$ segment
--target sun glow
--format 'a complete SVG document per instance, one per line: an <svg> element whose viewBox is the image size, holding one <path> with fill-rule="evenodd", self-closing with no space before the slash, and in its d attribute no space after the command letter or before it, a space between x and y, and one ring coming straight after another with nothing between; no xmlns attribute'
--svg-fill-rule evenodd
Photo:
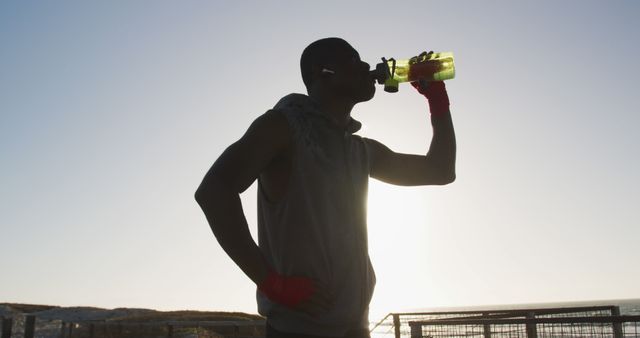
<svg viewBox="0 0 640 338"><path fill-rule="evenodd" d="M370 320L375 321L390 312L398 312L406 309L430 307L434 304L441 304L443 299L434 298L435 290L439 287L429 278L432 264L428 261L434 259L421 239L429 237L429 208L428 197L424 187L403 187L391 185L370 179L368 201L368 218L369 252L377 277L376 287L370 307Z"/></svg>

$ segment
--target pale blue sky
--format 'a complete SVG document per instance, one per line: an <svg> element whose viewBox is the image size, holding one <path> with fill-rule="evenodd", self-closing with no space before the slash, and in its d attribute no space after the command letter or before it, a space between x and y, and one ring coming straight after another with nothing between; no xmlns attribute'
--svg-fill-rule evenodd
<svg viewBox="0 0 640 338"><path fill-rule="evenodd" d="M587 300L640 297L638 197L640 179L637 93L640 1L417 1L404 3L327 1L323 2L140 1L94 2L72 1L4 1L0 3L0 180L0 301L64 305L241 311L256 313L255 286L220 248L192 195L206 171L226 147L240 137L252 121L289 92L305 92L299 73L299 54L311 41L328 36L343 36L372 66L384 57L406 58L425 50L452 51L456 59L457 77L447 83L458 140L458 179L446 187L397 187L371 180L369 200L370 255L379 279L371 306L371 321L391 311L428 307ZM408 86L393 95L379 89L373 100L355 107L352 115L365 125L359 134L379 140L397 152L425 154L431 134L425 100ZM256 241L256 185L242 195L244 211Z"/></svg>

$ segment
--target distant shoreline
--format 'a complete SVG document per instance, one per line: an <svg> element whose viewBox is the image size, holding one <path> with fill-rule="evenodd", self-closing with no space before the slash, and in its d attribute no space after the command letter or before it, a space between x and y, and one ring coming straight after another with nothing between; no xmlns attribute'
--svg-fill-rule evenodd
<svg viewBox="0 0 640 338"><path fill-rule="evenodd" d="M405 309L398 312L439 312L458 311L477 310L481 309L494 310L524 309L531 308L549 308L568 307L587 306L610 305L618 306L623 305L631 306L636 305L640 306L640 298L631 298L627 299L592 300L584 301L547 302L531 303L494 304L485 305L463 306L416 308Z"/></svg>

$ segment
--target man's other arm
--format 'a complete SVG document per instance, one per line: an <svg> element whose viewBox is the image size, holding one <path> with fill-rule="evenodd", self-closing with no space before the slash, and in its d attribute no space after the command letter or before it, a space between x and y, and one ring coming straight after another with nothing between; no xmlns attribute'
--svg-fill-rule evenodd
<svg viewBox="0 0 640 338"><path fill-rule="evenodd" d="M202 209L211 228L220 245L230 257L252 281L259 285L268 275L268 268L260 250L251 236L245 216L242 209L240 194L250 186L269 163L286 149L291 142L289 128L284 116L276 111L270 110L256 119L241 138L226 149L214 163L203 179L195 194L195 199Z"/></svg>

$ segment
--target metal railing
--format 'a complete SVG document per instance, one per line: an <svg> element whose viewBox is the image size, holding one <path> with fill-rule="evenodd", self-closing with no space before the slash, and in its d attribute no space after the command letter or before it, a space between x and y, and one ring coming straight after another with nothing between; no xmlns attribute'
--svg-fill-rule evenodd
<svg viewBox="0 0 640 338"><path fill-rule="evenodd" d="M507 337L522 337L526 338L545 337L611 337L615 338L632 337L640 337L640 316L600 316L598 317L575 317L541 318L475 319L451 319L408 322L411 329L411 338L462 337L498 338Z"/></svg>
<svg viewBox="0 0 640 338"><path fill-rule="evenodd" d="M464 311L436 312L390 313L371 329L371 338L406 338L411 337L411 323L434 323L438 321L447 321L447 335L433 335L433 337L473 337L479 325L482 330L482 337L489 337L483 333L499 332L503 327L491 327L492 320L511 319L521 319L570 318L581 317L590 318L603 317L610 318L621 315L618 306L586 306L584 307L544 308L506 310L486 310ZM474 328L466 335L461 328L463 324L456 322L448 322L454 320L486 320L480 324L475 324ZM534 328L534 323L528 322L531 332ZM496 334L492 337L511 337L507 334L500 336ZM512 337L521 337L514 333ZM543 336L539 337L556 337L547 335ZM540 327L546 328L542 322ZM556 330L557 325L551 329ZM505 328L504 331L512 332ZM545 329L540 333L546 333ZM426 333L423 337L429 337Z"/></svg>
<svg viewBox="0 0 640 338"><path fill-rule="evenodd" d="M410 338L463 337L501 338L506 337L610 337L614 338L631 337L640 337L640 316L621 316L618 306L593 306L587 307L553 308L506 310L488 310L443 312L390 313L371 329L371 338ZM37 320L37 337L56 337L69 338L88 337L92 338L113 337L219 337L252 338L265 337L265 320L229 321L172 321L135 323L129 322L103 321L64 322L57 320L41 320L32 315L27 315L14 318L2 318L2 338L15 337L33 338Z"/></svg>
<svg viewBox="0 0 640 338"><path fill-rule="evenodd" d="M93 321L65 322L58 320L45 320L39 319L32 315L27 315L14 318L2 318L1 338L21 337L28 338L42 337L49 338L148 338L154 337L171 338L185 337L214 338L224 337L229 338L263 338L265 334L265 320L227 321L178 321L144 322Z"/></svg>
<svg viewBox="0 0 640 338"><path fill-rule="evenodd" d="M122 338L161 337L191 337L206 338L210 337L241 338L262 338L265 334L265 320L258 320L256 321L175 321L140 323L91 322L71 323L63 323L62 333L61 338L76 338L80 337L97 338L115 337Z"/></svg>

